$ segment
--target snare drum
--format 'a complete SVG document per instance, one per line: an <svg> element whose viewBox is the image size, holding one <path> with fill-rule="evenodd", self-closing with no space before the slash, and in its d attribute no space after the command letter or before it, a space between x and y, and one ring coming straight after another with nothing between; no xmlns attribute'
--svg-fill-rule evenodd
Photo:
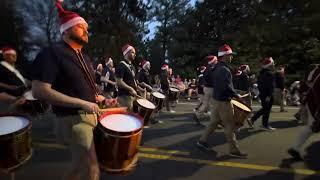
<svg viewBox="0 0 320 180"><path fill-rule="evenodd" d="M234 111L234 118L236 125L237 128L241 127L248 118L250 114L252 111L252 109L246 105L240 102L235 100L231 100L232 105L233 103Z"/></svg>
<svg viewBox="0 0 320 180"><path fill-rule="evenodd" d="M28 113L32 115L37 115L37 114L46 112L49 108L49 106L48 104L34 98L32 94L32 92L31 90L24 93L23 97L26 99L26 103L22 105L21 109L23 110L21 111Z"/></svg>
<svg viewBox="0 0 320 180"><path fill-rule="evenodd" d="M31 141L31 121L27 117L14 115L0 115L0 170L11 171L18 167L24 163L30 158L32 154Z"/></svg>
<svg viewBox="0 0 320 180"><path fill-rule="evenodd" d="M106 113L100 117L98 125L94 129L94 138L95 148L100 167L109 173L114 174L126 174L134 169L137 163L138 157L137 155L142 133L142 120L136 116L131 114L125 113Z"/></svg>
<svg viewBox="0 0 320 180"><path fill-rule="evenodd" d="M149 121L154 109L156 109L156 106L151 102L145 99L138 99L133 102L133 112L138 114L143 118L145 127L146 126L149 125Z"/></svg>
<svg viewBox="0 0 320 180"><path fill-rule="evenodd" d="M151 95L151 100L156 106L157 111L161 110L163 106L164 101L166 96L164 94L157 92L153 92Z"/></svg>
<svg viewBox="0 0 320 180"><path fill-rule="evenodd" d="M169 90L169 99L170 101L174 101L178 100L179 90L179 89L174 87L170 87Z"/></svg>

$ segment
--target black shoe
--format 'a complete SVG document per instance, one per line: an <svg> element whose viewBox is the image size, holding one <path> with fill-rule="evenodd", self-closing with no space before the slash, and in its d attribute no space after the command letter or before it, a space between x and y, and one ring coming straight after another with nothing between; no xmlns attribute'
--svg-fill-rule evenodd
<svg viewBox="0 0 320 180"><path fill-rule="evenodd" d="M254 127L254 123L251 119L247 119L247 122L250 128L253 129Z"/></svg>
<svg viewBox="0 0 320 180"><path fill-rule="evenodd" d="M303 160L299 152L292 148L291 147L288 151L287 150L288 154L292 156L295 160Z"/></svg>
<svg viewBox="0 0 320 180"><path fill-rule="evenodd" d="M248 156L248 154L247 153L243 153L239 151L235 152L232 152L228 155L232 157L243 158L247 158Z"/></svg>
<svg viewBox="0 0 320 180"><path fill-rule="evenodd" d="M198 147L204 149L208 151L212 150L211 149L208 144L204 142L198 141L197 144Z"/></svg>

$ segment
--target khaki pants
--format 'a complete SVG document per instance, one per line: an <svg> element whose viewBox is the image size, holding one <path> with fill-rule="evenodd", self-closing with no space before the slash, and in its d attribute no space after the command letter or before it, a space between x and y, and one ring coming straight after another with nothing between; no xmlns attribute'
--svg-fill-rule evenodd
<svg viewBox="0 0 320 180"><path fill-rule="evenodd" d="M132 111L133 107L133 103L135 99L134 97L130 96L118 96L118 98L117 98L120 105L120 106L125 107L129 108L128 109L128 111Z"/></svg>
<svg viewBox="0 0 320 180"><path fill-rule="evenodd" d="M207 111L212 108L208 108L212 105L213 88L205 87L204 88L204 94L202 99L201 100L202 104L199 108L197 113L199 114L203 114L202 113Z"/></svg>
<svg viewBox="0 0 320 180"><path fill-rule="evenodd" d="M81 179L89 179L89 171L92 171L93 168L96 168L96 171L99 171L99 167L93 167L88 161L89 151L94 150L93 133L93 129L97 124L97 115L84 113L82 114L66 116L61 116L56 119L56 132L58 139L61 143L68 144L72 155L72 163L71 172L76 172L80 173Z"/></svg>
<svg viewBox="0 0 320 180"><path fill-rule="evenodd" d="M224 130L226 138L230 146L229 145L230 152L237 152L240 150L239 149L234 131L236 127L233 115L234 117L234 111L232 103L230 101L224 102L226 101L218 101L212 98L214 106L212 106L211 117L212 115L210 122L208 126L202 135L200 139L201 142L207 142L209 135L214 132L217 127L219 123L222 123L224 127Z"/></svg>
<svg viewBox="0 0 320 180"><path fill-rule="evenodd" d="M275 87L273 95L274 99L274 103L275 105L279 105L280 106L280 110L284 110L284 91L280 90L282 89L276 88Z"/></svg>

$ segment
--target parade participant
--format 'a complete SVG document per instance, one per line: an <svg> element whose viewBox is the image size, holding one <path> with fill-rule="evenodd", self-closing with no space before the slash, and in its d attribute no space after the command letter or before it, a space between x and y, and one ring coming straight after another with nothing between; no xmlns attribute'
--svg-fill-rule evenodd
<svg viewBox="0 0 320 180"><path fill-rule="evenodd" d="M95 81L97 84L100 90L103 90L102 82L101 79L103 70L103 66L102 64L98 64L96 69L95 72L95 79L96 77Z"/></svg>
<svg viewBox="0 0 320 180"><path fill-rule="evenodd" d="M236 92L243 95L244 94L249 94L244 100L247 105L250 106L251 106L252 102L250 92L250 79L249 77L250 69L249 65L242 64L244 65L240 65L237 71L238 71L235 76L233 81L234 87L236 90Z"/></svg>
<svg viewBox="0 0 320 180"><path fill-rule="evenodd" d="M20 72L16 67L17 55L16 51L13 48L9 47L4 47L6 48L2 48L2 52L4 60L0 62L0 88L5 92L13 96L20 96L24 93L27 88L28 84L28 80L24 78Z"/></svg>
<svg viewBox="0 0 320 180"><path fill-rule="evenodd" d="M139 71L137 75L137 79L139 86L140 86L147 89L148 92L152 92L153 91L151 81L151 76L149 71L150 71L151 66L149 61L143 60L141 63L142 68L140 72Z"/></svg>
<svg viewBox="0 0 320 180"><path fill-rule="evenodd" d="M249 124L252 128L254 123L261 115L262 117L262 127L261 127L263 130L272 131L276 129L272 127L269 124L269 118L273 102L274 79L273 71L274 67L274 61L271 56L263 60L262 65L262 69L260 72L258 79L259 97L261 101L261 104L262 108L254 114L250 121L249 119L248 122Z"/></svg>
<svg viewBox="0 0 320 180"><path fill-rule="evenodd" d="M114 61L110 58L107 58L105 61L105 67L102 73L101 81L102 81L104 86L103 90L107 98L108 97L114 97L116 88L115 75L113 70L112 70L114 65L113 62Z"/></svg>
<svg viewBox="0 0 320 180"><path fill-rule="evenodd" d="M135 80L135 69L133 64L132 63L134 60L136 56L136 52L133 46L132 46L128 44L122 47L122 52L124 57L124 61L121 61L117 67L116 68L115 77L116 75L116 83L118 87L118 101L121 106L125 106L126 107L130 110L132 110L133 106L133 102L137 96L138 94L138 90L144 93L144 89L140 88L137 84Z"/></svg>
<svg viewBox="0 0 320 180"><path fill-rule="evenodd" d="M207 65L206 69L203 74L204 82L204 89L203 87L204 95L202 104L198 109L194 109L194 111L198 111L196 113L196 118L197 118L205 112L208 112L209 108L210 104L211 106L212 100L211 102L213 91L213 70L216 63L217 65L217 57L212 55L208 55L210 56L206 56L205 59L207 61Z"/></svg>
<svg viewBox="0 0 320 180"><path fill-rule="evenodd" d="M274 101L278 102L274 104L280 105L280 112L288 112L284 109L285 93L284 89L285 87L285 70L283 65L280 65L277 70L275 74L275 82L274 97Z"/></svg>
<svg viewBox="0 0 320 180"><path fill-rule="evenodd" d="M33 94L37 99L45 101L53 105L53 112L56 114L59 121L60 131L64 135L63 143L70 143L70 148L72 155L72 168L70 173L67 178L72 179L98 180L100 176L99 165L97 160L93 138L93 129L97 123L97 119L96 114L100 113L98 103L102 102L105 98L98 94L98 90L94 82L94 71L89 58L83 51L83 46L88 43L88 24L84 19L74 12L64 10L60 1L56 1L56 6L58 10L60 22L60 32L62 36L62 42L58 42L47 48L44 48L37 56L33 65L33 75L32 88ZM88 112L85 114L79 113L79 109Z"/></svg>
<svg viewBox="0 0 320 180"><path fill-rule="evenodd" d="M207 143L209 135L214 132L220 122L223 124L226 137L227 141L229 144L230 156L235 157L246 158L247 154L240 151L238 145L235 134L236 124L234 120L234 110L231 101L232 98L241 98L241 96L235 92L232 82L232 75L228 67L228 63L231 63L234 53L230 47L230 46L226 44L219 48L218 55L219 59L217 63L213 72L213 85L214 89L213 94L213 98L212 100L214 105L212 109L213 118L211 120L205 131L202 134L196 145L207 150L210 150L209 146Z"/></svg>
<svg viewBox="0 0 320 180"><path fill-rule="evenodd" d="M170 106L169 93L170 84L169 75L169 66L166 64L164 64L161 68L160 80L162 93L164 93L166 97L165 102L166 109L168 112L175 113L175 111L171 110Z"/></svg>
<svg viewBox="0 0 320 180"><path fill-rule="evenodd" d="M198 94L200 98L200 101L198 107L194 108L197 110L200 108L205 100L204 99L204 90L203 90L205 82L203 74L205 72L206 68L205 66L201 66L199 69L200 73L198 77L198 84L197 82L198 90ZM201 124L198 117L199 116L197 112L196 115L196 122L197 124Z"/></svg>
<svg viewBox="0 0 320 180"><path fill-rule="evenodd" d="M305 101L305 105L307 113L307 116L302 116L302 118L307 118L302 121L306 121L306 125L303 129L298 136L294 145L288 151L289 154L297 160L301 160L302 158L300 151L303 145L309 138L313 133L317 133L320 132L320 97L319 93L320 89L320 74L318 71L318 74L313 80L308 83L310 87L307 93ZM310 80L315 75L316 71L316 70L309 74Z"/></svg>

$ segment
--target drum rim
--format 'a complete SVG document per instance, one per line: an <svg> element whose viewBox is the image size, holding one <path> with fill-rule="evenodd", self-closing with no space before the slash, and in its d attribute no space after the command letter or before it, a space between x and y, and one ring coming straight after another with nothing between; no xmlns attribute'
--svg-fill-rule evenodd
<svg viewBox="0 0 320 180"><path fill-rule="evenodd" d="M5 139L9 137L9 138L14 136L18 135L27 130L31 130L32 124L31 120L28 116L23 114L14 113L10 114L12 113L6 114L7 113L2 113L1 112L0 117L9 116L11 116L22 117L28 120L29 122L29 124L25 127L19 130L8 134L2 135L0 135L0 139Z"/></svg>
<svg viewBox="0 0 320 180"><path fill-rule="evenodd" d="M245 111L248 112L252 112L252 108L245 104L239 101L233 99L230 101L232 104L233 105L240 108ZM245 110L231 102L235 101L243 105L249 109L251 110L249 111Z"/></svg>
<svg viewBox="0 0 320 180"><path fill-rule="evenodd" d="M144 121L142 117L137 114L129 112L121 112L115 113L111 112L107 112L105 113L101 116L100 117L98 121L98 123L96 127L101 126L104 130L113 132L123 134L127 134L125 133L130 134L135 133L142 129L143 127ZM133 131L127 132L121 132L110 129L107 128L102 125L101 120L110 115L114 115L112 114L117 114L128 115L136 117L141 123L141 127Z"/></svg>
<svg viewBox="0 0 320 180"><path fill-rule="evenodd" d="M144 108L149 110L153 110L157 108L155 104L152 102L146 99L143 100L146 100L153 104L154 106L154 108L152 108L146 107L142 105L137 101L140 99L138 99L133 102L138 103L136 104L140 105ZM141 99L142 99L142 98L141 97Z"/></svg>
<svg viewBox="0 0 320 180"><path fill-rule="evenodd" d="M155 92L151 93L152 96L158 99L165 99L166 96L162 93L158 92ZM153 94L156 93L163 95L162 96L164 97L158 97Z"/></svg>
<svg viewBox="0 0 320 180"><path fill-rule="evenodd" d="M142 131L143 126L143 122L140 123L142 123L142 127L139 128L133 131L125 132L121 132L110 129L107 128L103 126L101 122L99 120L97 127L96 125L95 129L97 128L103 130L103 132L109 133L111 135L120 136L133 135L139 132L140 131Z"/></svg>

